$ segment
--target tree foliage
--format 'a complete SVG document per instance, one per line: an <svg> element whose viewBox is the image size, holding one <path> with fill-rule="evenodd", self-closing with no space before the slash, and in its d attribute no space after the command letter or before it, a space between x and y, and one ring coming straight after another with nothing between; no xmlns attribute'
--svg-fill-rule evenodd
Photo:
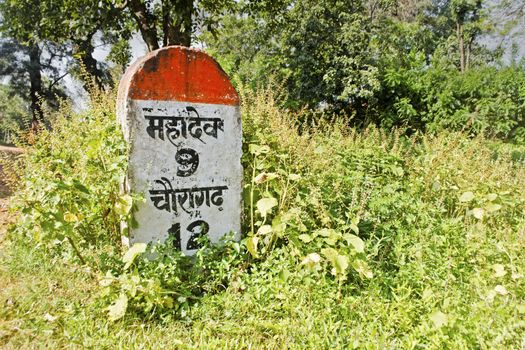
<svg viewBox="0 0 525 350"><path fill-rule="evenodd" d="M279 80L284 80L288 97L284 105L295 109L306 108L317 113L321 110L348 114L358 126L373 123L389 127L401 125L413 129L437 130L438 126L456 129L474 127L475 132L488 131L494 135L516 139L517 130L523 127L520 93L509 93L510 86L519 87L524 68L520 63L507 67L501 62L501 51L491 51L484 46L481 39L493 32L494 27L491 23L488 2L479 0L416 1L402 0L321 1L291 0L273 7L271 2L246 3L243 9L245 16L231 15L225 18L217 36L205 34L201 38L231 74L239 76L240 80L255 85L264 83L272 73ZM503 98L511 112L500 113ZM511 76L508 86L498 83Z"/></svg>
<svg viewBox="0 0 525 350"><path fill-rule="evenodd" d="M29 106L23 99L14 92L11 86L7 85L0 85L0 143L13 143L17 138L19 132L28 127L31 120Z"/></svg>
<svg viewBox="0 0 525 350"><path fill-rule="evenodd" d="M96 45L106 45L109 51L108 60L119 67L121 73L131 60L130 38L138 33L150 51L163 46L201 44L218 59L227 72L249 86L266 85L271 79L282 81L287 96L284 105L295 110L308 109L312 115L335 112L349 115L355 125L377 124L389 127L400 125L413 129L435 130L438 125L457 129L475 125L476 132L501 121L501 126L489 131L494 135L515 138L522 123L519 112L503 114L478 113L480 109L498 111L502 96L509 96L506 104L512 111L520 111L519 94L509 93L499 81L512 76L511 86L518 86L524 67L515 59L510 67L503 64L501 50L489 50L482 44L486 38L501 32L501 27L494 23L497 18L505 18L506 27L519 22L524 7L513 0L493 2L486 0L358 0L354 1L334 0L265 0L221 1L171 0L111 0L97 1L79 0L1 0L0 5L2 16L2 32L6 40L19 46L19 54L13 55L3 72L26 71L19 74L7 74L13 83L28 81L20 96L30 99L34 121L43 118L38 99L51 101L56 92L48 87L57 88L64 71L82 79L87 90L93 85L103 90L112 84L109 63L97 61L93 55ZM494 80L469 96L463 92L465 86L476 86L484 73ZM454 103L445 101L444 96L454 96ZM440 102L439 108L431 104Z"/></svg>

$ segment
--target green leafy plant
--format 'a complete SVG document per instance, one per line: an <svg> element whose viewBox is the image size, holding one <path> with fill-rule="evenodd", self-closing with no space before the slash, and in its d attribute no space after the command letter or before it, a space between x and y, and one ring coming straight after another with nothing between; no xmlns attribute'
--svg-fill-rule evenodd
<svg viewBox="0 0 525 350"><path fill-rule="evenodd" d="M116 321L122 318L128 313L142 316L148 319L156 318L169 319L176 317L186 317L189 307L205 294L216 292L225 288L232 278L232 274L237 273L244 259L245 253L237 242L233 241L231 236L225 236L218 245L211 245L205 237L201 238L202 247L194 257L186 257L179 251L174 249L171 241L161 245L149 246L143 243L136 243L125 252L120 262L115 265L98 279L102 287L101 298L107 306L107 310L110 320Z"/></svg>
<svg viewBox="0 0 525 350"><path fill-rule="evenodd" d="M11 323L42 330L34 340L71 344L71 338L86 344L119 346L123 335L141 345L146 338L152 346L183 344L196 347L227 347L237 345L278 348L290 343L302 348L342 347L467 348L474 344L488 348L515 348L521 345L525 265L522 258L525 198L522 190L525 185L523 147L465 133L440 132L432 134L375 128L352 129L343 117L301 125L302 116L279 108L272 89L256 93L241 90L244 136L242 164L245 172L243 238L240 242L229 240L213 246L208 242L192 257L185 257L169 243L149 247L139 244L126 251L118 242L120 221L127 220L138 198L121 194L118 187L125 169L125 154L107 103L78 119L73 116L60 124L24 156L27 166L15 199L23 213L11 235L9 255L0 254L0 278L8 276L0 291L6 306L0 312L8 346L28 343L26 333L12 330ZM21 275L27 284L23 294L13 282ZM71 237L88 267L82 265L67 237ZM78 282L83 288L70 287Z"/></svg>
<svg viewBox="0 0 525 350"><path fill-rule="evenodd" d="M121 196L119 188L123 178L126 165L126 145L120 134L113 109L107 107L112 100L112 96L102 94L92 99L92 109L81 114L72 113L70 106L64 105L58 116L52 130L42 130L34 145L24 155L25 170L21 177L22 185L17 195L17 202L22 214L19 224L15 228L16 232L27 236L37 244L43 244L52 248L70 245L72 253L83 263L99 264L88 252L95 247L101 247L111 242L117 246L120 239L119 225L121 220L127 217L131 203L131 198Z"/></svg>

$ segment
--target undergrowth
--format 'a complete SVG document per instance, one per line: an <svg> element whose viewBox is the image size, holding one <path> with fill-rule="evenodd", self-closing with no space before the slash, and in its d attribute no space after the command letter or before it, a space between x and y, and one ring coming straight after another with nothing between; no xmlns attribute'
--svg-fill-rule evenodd
<svg viewBox="0 0 525 350"><path fill-rule="evenodd" d="M75 278L87 286L73 291L57 305L51 305L47 323L29 311L39 308L29 301L36 296L30 290L19 295L15 289L5 288L0 297L11 301L0 314L0 343L13 347L24 343L20 334L12 330L13 324L37 318L35 339L42 339L45 330L53 329L50 344L66 347L70 338L81 347L98 339L109 348L120 345L123 337L132 344L159 348L176 345L192 348L451 348L516 348L525 347L525 269L522 253L525 246L524 194L525 171L521 149L492 140L445 132L432 136L417 133L407 138L401 130L388 131L372 128L357 130L346 127L344 119L300 125L301 116L280 110L270 89L256 93L241 90L244 138L242 163L245 171L243 238L240 243L226 239L219 245L206 244L194 258L184 257L168 245L151 247L136 245L129 250L121 248L119 222L128 219L133 199L119 192L126 165L126 148L116 124L113 96L101 94L94 98L90 110L79 115L65 109L51 131L44 131L24 156L24 169L14 202L21 214L6 246L14 251L0 257L6 267L1 271L0 279L27 278L32 272L20 262L26 257L34 270L52 274L45 281L64 281L59 272L74 269ZM78 325L91 316L86 336Z"/></svg>

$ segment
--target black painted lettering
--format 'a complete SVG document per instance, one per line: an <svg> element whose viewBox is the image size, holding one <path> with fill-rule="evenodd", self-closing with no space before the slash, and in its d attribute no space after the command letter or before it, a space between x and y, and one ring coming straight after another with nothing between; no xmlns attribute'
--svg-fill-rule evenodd
<svg viewBox="0 0 525 350"><path fill-rule="evenodd" d="M199 163L199 156L195 150L187 148L179 149L175 155L175 159L180 165L177 170L177 176L186 177L193 175L196 171L198 167Z"/></svg>
<svg viewBox="0 0 525 350"><path fill-rule="evenodd" d="M179 222L172 225L172 227L168 230L168 234L170 238L171 236L173 240L173 246L175 249L182 250L181 235Z"/></svg>
<svg viewBox="0 0 525 350"><path fill-rule="evenodd" d="M199 249L200 245L197 239L204 236L209 233L209 224L202 220L197 220L190 224L187 229L191 234L187 244L186 249L189 250Z"/></svg>

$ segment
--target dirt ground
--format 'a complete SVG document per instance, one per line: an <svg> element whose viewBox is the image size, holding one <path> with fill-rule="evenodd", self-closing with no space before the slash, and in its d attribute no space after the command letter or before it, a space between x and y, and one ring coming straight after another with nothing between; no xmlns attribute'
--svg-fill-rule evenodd
<svg viewBox="0 0 525 350"><path fill-rule="evenodd" d="M8 212L9 200L11 194L11 190L5 182L5 175L2 170L2 166L0 163L0 239L7 229L8 225L12 222L12 215ZM23 151L20 148L4 146L0 145L0 156L6 155L15 156Z"/></svg>

